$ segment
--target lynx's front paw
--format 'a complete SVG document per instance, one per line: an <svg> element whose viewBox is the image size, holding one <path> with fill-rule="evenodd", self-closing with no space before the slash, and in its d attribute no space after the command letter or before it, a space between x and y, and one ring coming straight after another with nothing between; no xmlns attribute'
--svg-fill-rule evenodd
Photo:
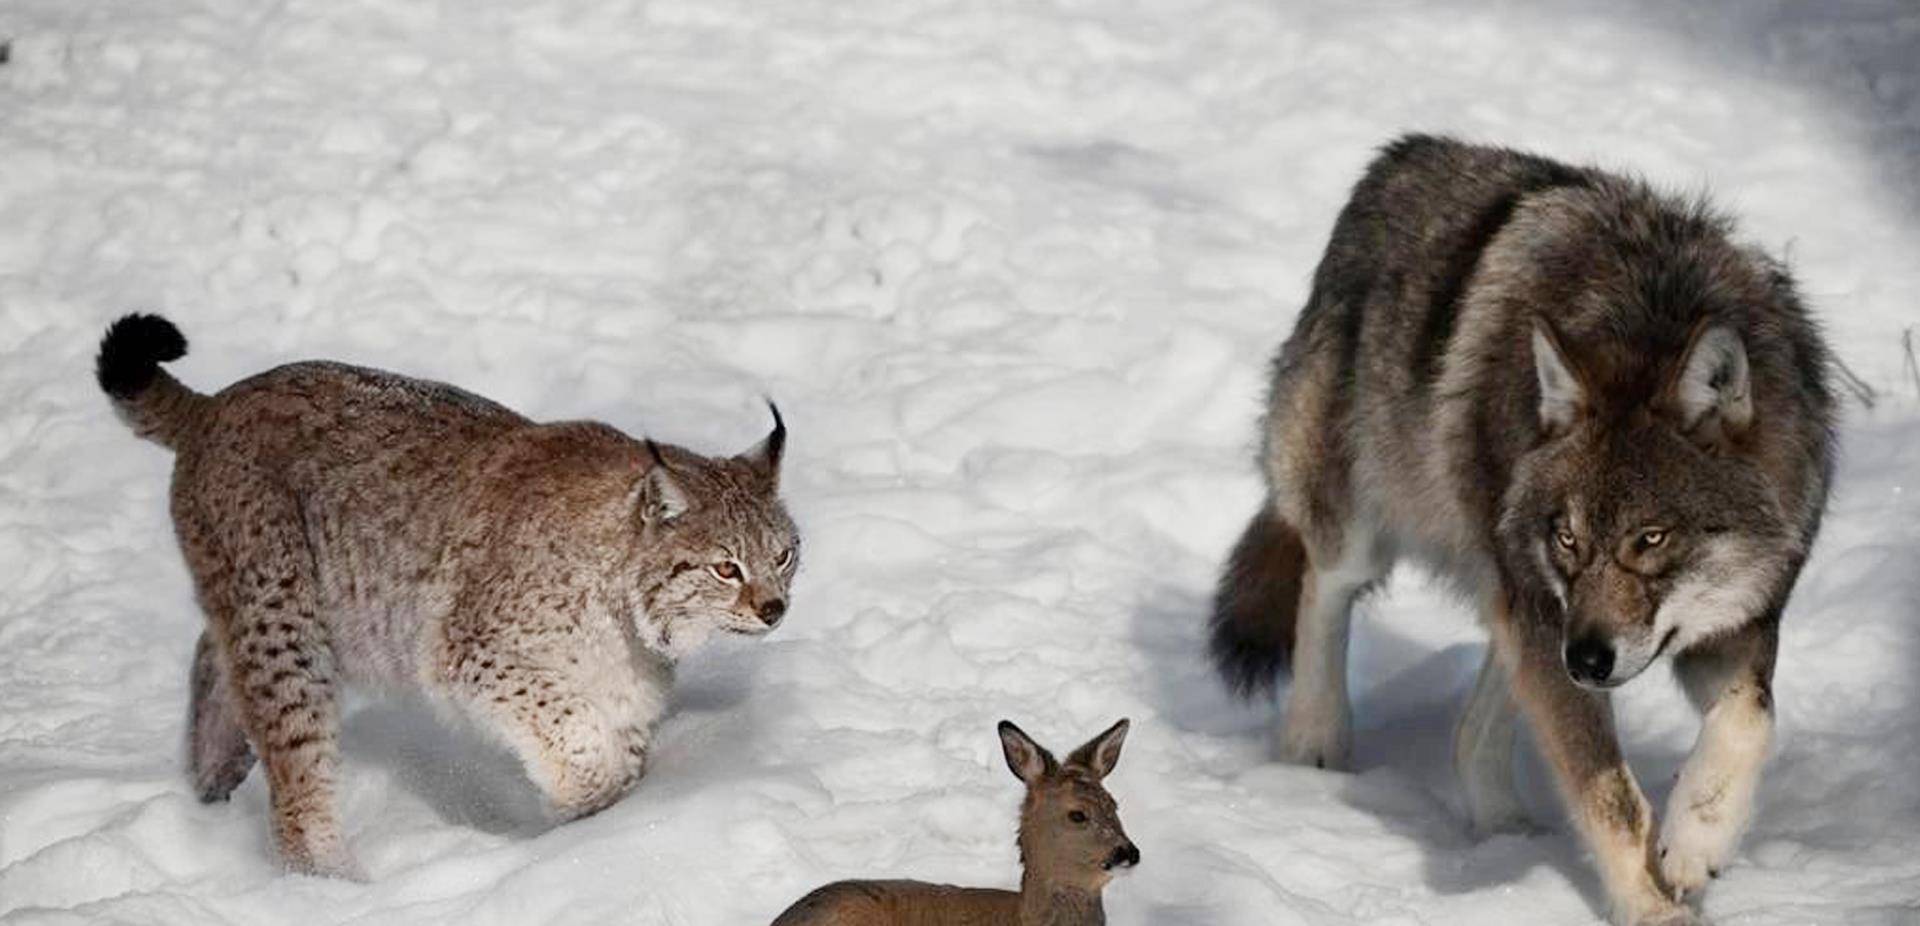
<svg viewBox="0 0 1920 926"><path fill-rule="evenodd" d="M1653 910L1627 921L1629 926L1704 926L1705 921L1686 906L1674 904Z"/></svg>

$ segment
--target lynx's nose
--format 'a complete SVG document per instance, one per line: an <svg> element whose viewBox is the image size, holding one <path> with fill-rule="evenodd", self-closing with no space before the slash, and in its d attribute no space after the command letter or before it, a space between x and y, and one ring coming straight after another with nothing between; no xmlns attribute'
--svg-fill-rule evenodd
<svg viewBox="0 0 1920 926"><path fill-rule="evenodd" d="M1602 685L1611 675L1615 660L1615 654L1611 646L1597 637L1583 637L1568 643L1564 653L1564 659L1568 673L1576 682L1592 685Z"/></svg>
<svg viewBox="0 0 1920 926"><path fill-rule="evenodd" d="M783 618L787 606L783 599L775 598L760 603L757 607L757 613L760 619L769 627L777 626Z"/></svg>

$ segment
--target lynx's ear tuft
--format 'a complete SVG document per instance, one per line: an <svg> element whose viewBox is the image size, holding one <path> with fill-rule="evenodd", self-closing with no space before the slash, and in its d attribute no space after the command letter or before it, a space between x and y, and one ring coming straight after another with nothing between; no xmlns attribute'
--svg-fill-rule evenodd
<svg viewBox="0 0 1920 926"><path fill-rule="evenodd" d="M1750 372L1747 354L1740 336L1726 325L1704 326L1696 332L1676 369L1676 374L1665 396L1667 407L1672 410L1684 430L1695 431L1706 427L1705 433L1716 431L1738 433L1745 430L1753 419Z"/></svg>
<svg viewBox="0 0 1920 926"><path fill-rule="evenodd" d="M768 398L767 405L774 419L773 429L762 441L740 455L742 459L764 472L770 481L777 484L780 465L786 437L786 430L783 419L776 405Z"/></svg>
<svg viewBox="0 0 1920 926"><path fill-rule="evenodd" d="M1541 425L1547 432L1556 434L1566 431L1586 408L1586 390L1574 366L1569 362L1550 324L1543 318L1536 318L1533 324L1531 345L1539 392L1538 412Z"/></svg>
<svg viewBox="0 0 1920 926"><path fill-rule="evenodd" d="M675 476L657 444L650 439L645 442L651 457L651 467L642 478L638 490L637 505L641 519L649 524L669 524L691 507L688 493Z"/></svg>

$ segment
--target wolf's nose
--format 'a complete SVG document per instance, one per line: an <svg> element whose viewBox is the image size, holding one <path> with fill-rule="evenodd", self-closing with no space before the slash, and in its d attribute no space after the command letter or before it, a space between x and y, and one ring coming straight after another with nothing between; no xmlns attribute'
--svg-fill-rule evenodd
<svg viewBox="0 0 1920 926"><path fill-rule="evenodd" d="M1565 663L1570 676L1576 681L1591 684L1601 684L1609 678L1614 664L1615 655L1613 650L1606 642L1594 637L1584 637L1568 643L1564 655Z"/></svg>
<svg viewBox="0 0 1920 926"><path fill-rule="evenodd" d="M756 611L761 620L770 627L777 626L782 619L787 606L783 599L772 599L759 604Z"/></svg>

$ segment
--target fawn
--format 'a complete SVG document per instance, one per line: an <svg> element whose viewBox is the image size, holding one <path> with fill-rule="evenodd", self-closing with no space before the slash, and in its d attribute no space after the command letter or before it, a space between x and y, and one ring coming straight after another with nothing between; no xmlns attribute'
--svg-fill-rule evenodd
<svg viewBox="0 0 1920 926"><path fill-rule="evenodd" d="M1024 870L1020 890L968 888L904 880L836 882L812 891L778 917L772 926L1098 926L1106 922L1100 893L1118 870L1138 865L1141 854L1123 830L1114 800L1101 783L1115 766L1130 723L1124 718L1059 762L1013 723L1001 720L998 729L1008 767L1028 788L1022 805L1018 841Z"/></svg>

